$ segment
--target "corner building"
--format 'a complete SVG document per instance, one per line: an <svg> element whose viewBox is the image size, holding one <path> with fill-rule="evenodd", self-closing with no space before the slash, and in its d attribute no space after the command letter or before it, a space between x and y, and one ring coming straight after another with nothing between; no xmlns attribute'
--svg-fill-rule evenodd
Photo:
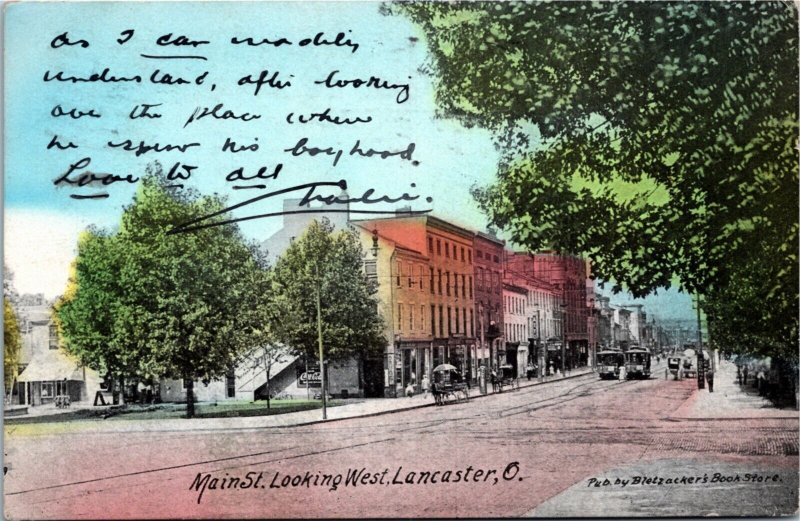
<svg viewBox="0 0 800 521"><path fill-rule="evenodd" d="M442 363L449 363L466 377L474 372L476 345L473 256L473 234L467 230L433 216L398 216L388 218L352 221L363 230L362 237L378 235L379 249L384 244L394 249L387 261L376 266L383 317L392 327L387 328L387 337L392 343L387 349L385 366L387 395L396 395L410 384L418 391L424 374L431 379L433 368Z"/></svg>

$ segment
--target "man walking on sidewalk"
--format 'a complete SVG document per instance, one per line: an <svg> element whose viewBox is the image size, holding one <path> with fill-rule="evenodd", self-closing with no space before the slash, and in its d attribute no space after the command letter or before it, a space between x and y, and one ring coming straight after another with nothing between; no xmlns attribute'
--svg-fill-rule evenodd
<svg viewBox="0 0 800 521"><path fill-rule="evenodd" d="M714 376L713 369L709 368L706 373L706 379L709 391L709 392L713 392Z"/></svg>

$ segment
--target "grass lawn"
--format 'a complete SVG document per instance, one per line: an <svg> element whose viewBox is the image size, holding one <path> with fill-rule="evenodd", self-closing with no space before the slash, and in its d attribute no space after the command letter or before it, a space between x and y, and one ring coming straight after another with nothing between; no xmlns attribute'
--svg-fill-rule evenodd
<svg viewBox="0 0 800 521"><path fill-rule="evenodd" d="M6 418L5 423L18 424L96 420L124 420L178 419L186 416L186 404L168 404L152 405L129 405L112 408L75 410L71 412L42 416L23 416ZM245 401L202 402L195 404L195 418L249 417L288 413L321 408L321 400L284 399L284 400L271 400L269 410L266 401L249 402ZM347 403L354 403L354 400L328 400L328 406L333 407Z"/></svg>

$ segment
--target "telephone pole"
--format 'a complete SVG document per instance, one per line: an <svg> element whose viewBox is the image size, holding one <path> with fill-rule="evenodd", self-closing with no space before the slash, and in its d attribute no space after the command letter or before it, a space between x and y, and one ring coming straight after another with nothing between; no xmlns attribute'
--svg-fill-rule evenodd
<svg viewBox="0 0 800 521"><path fill-rule="evenodd" d="M323 420L327 420L327 409L326 374L324 362L323 348L321 310L321 286L322 282L320 278L318 264L315 268L317 277L316 305L317 311L318 348L321 379L322 408Z"/></svg>

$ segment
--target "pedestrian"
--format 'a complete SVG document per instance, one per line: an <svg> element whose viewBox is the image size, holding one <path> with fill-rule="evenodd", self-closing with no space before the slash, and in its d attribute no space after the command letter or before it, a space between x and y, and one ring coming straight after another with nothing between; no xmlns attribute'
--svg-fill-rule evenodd
<svg viewBox="0 0 800 521"><path fill-rule="evenodd" d="M619 379L620 381L624 381L626 378L626 369L624 365L620 365L619 368Z"/></svg>
<svg viewBox="0 0 800 521"><path fill-rule="evenodd" d="M760 368L758 372L756 377L757 381L757 386L759 394L764 394L765 386L765 375L763 369L764 368Z"/></svg>
<svg viewBox="0 0 800 521"><path fill-rule="evenodd" d="M740 365L737 365L737 381L740 386L742 383L742 369Z"/></svg>
<svg viewBox="0 0 800 521"><path fill-rule="evenodd" d="M706 379L708 386L708 388L709 392L713 392L714 378L714 374L713 369L709 368L709 369L706 373Z"/></svg>
<svg viewBox="0 0 800 521"><path fill-rule="evenodd" d="M426 399L429 391L430 383L427 373L423 377L423 378L421 383L424 394L423 398Z"/></svg>
<svg viewBox="0 0 800 521"><path fill-rule="evenodd" d="M749 370L749 366L747 365L745 365L743 369L743 384L746 385L747 385L748 376Z"/></svg>
<svg viewBox="0 0 800 521"><path fill-rule="evenodd" d="M405 392L406 396L410 398L413 397L414 393L414 387L412 383L409 383L405 390Z"/></svg>

